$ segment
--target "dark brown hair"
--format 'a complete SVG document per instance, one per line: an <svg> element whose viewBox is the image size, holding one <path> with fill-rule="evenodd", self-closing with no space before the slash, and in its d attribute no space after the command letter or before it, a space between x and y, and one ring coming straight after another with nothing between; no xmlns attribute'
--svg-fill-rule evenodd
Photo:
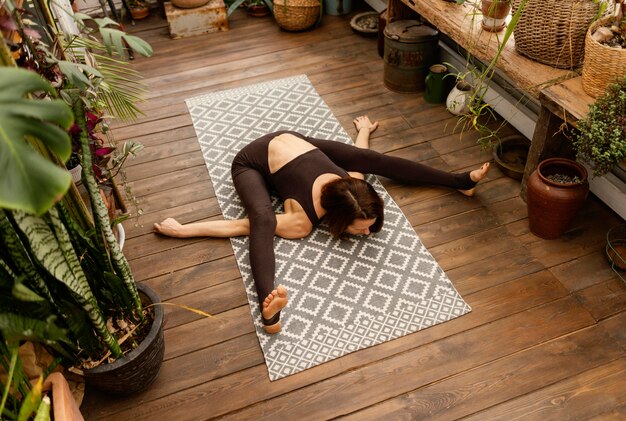
<svg viewBox="0 0 626 421"><path fill-rule="evenodd" d="M370 229L370 232L379 232L382 227L384 219L384 205L383 201L371 185L365 181L351 177L346 177L327 183L323 188L321 194L321 205L327 211L325 219L333 236L337 238L346 238L345 229L356 219L371 219L376 218L376 220Z"/></svg>

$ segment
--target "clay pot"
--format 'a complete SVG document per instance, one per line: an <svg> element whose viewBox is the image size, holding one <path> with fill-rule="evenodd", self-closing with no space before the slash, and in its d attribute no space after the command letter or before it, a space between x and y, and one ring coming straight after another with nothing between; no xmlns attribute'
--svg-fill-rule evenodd
<svg viewBox="0 0 626 421"><path fill-rule="evenodd" d="M252 5L247 7L247 13L249 16L256 17L264 17L269 15L270 11L267 5Z"/></svg>
<svg viewBox="0 0 626 421"><path fill-rule="evenodd" d="M171 0L172 5L179 8L186 8L184 9L195 8L200 7L205 5L210 1L208 0Z"/></svg>
<svg viewBox="0 0 626 421"><path fill-rule="evenodd" d="M508 16L511 9L511 5L509 0L482 0L481 9L483 15L482 26L486 31L497 32L503 29L506 25L506 19Z"/></svg>
<svg viewBox="0 0 626 421"><path fill-rule="evenodd" d="M133 19L134 20L140 20L146 18L149 14L149 10L147 6L139 6L137 7L131 7L130 10L131 15Z"/></svg>
<svg viewBox="0 0 626 421"><path fill-rule="evenodd" d="M589 189L586 168L574 161L563 158L551 158L541 162L529 178L527 188L527 202L529 225L530 231L537 236L546 239L554 239L559 237L568 227L578 211L585 202ZM577 177L582 181L578 183L572 182L563 183L555 182L547 177L561 175L569 177Z"/></svg>

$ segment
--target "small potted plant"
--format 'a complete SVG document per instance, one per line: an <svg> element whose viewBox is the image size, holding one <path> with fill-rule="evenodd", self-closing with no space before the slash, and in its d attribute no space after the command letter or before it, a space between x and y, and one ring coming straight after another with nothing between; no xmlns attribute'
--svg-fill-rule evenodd
<svg viewBox="0 0 626 421"><path fill-rule="evenodd" d="M257 17L261 17L268 16L272 12L271 5L271 1L267 0L247 0L247 12L249 16Z"/></svg>
<svg viewBox="0 0 626 421"><path fill-rule="evenodd" d="M230 16L235 10L241 6L246 6L248 15L255 17L263 17L268 15L273 12L273 4L271 0L236 0L228 6L227 15Z"/></svg>
<svg viewBox="0 0 626 421"><path fill-rule="evenodd" d="M127 3L129 9L133 20L139 20L148 17L149 13L149 9L147 3L143 0L128 0Z"/></svg>
<svg viewBox="0 0 626 421"><path fill-rule="evenodd" d="M604 93L608 85L626 74L626 18L624 14L624 0L615 0L615 10L613 14L597 20L588 29L585 40L584 60L582 70L582 85L585 92L592 97L596 97Z"/></svg>
<svg viewBox="0 0 626 421"><path fill-rule="evenodd" d="M573 145L577 153L578 158L592 165L594 176L601 176L622 164L626 157L626 75L617 83L610 85L604 95L600 97L589 107L589 111L586 117L578 122L578 132L573 141Z"/></svg>

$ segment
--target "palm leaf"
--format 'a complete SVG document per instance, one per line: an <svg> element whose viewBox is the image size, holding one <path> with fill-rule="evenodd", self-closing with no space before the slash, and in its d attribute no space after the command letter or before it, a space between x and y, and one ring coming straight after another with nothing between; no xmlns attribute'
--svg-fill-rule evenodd
<svg viewBox="0 0 626 421"><path fill-rule="evenodd" d="M24 141L26 136L35 137L54 152L64 161L68 159L71 151L69 136L65 131L73 122L72 112L62 100L49 101L26 99L27 94L37 91L53 92L52 86L36 74L22 69L1 67L0 75L0 207L23 210L41 215L53 204L56 198L64 194L70 186L71 178L69 173L43 157Z"/></svg>

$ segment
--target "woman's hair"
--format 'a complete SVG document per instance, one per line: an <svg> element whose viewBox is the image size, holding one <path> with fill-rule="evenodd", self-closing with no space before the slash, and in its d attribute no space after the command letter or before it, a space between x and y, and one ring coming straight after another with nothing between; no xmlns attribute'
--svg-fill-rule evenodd
<svg viewBox="0 0 626 421"><path fill-rule="evenodd" d="M371 219L376 218L376 220L370 229L371 232L379 232L382 227L384 219L384 205L383 201L371 185L365 181L351 177L346 177L327 183L323 188L321 194L321 205L327 212L325 218L331 233L335 238L346 238L345 229L356 219Z"/></svg>

